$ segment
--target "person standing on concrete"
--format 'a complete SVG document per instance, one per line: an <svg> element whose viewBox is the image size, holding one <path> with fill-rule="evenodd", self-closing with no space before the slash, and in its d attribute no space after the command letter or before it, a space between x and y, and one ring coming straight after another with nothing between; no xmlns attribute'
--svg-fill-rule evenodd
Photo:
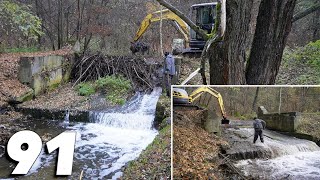
<svg viewBox="0 0 320 180"><path fill-rule="evenodd" d="M254 139L253 143L255 143L258 138L259 135L260 139L260 140L263 144L264 142L263 135L263 131L266 127L266 122L262 120L257 118L256 116L254 119L253 126L255 131L254 134Z"/></svg>
<svg viewBox="0 0 320 180"><path fill-rule="evenodd" d="M174 58L169 52L165 52L165 56L164 69L166 85L167 95L170 96L170 90L172 83L172 81L175 74L176 76L175 62Z"/></svg>

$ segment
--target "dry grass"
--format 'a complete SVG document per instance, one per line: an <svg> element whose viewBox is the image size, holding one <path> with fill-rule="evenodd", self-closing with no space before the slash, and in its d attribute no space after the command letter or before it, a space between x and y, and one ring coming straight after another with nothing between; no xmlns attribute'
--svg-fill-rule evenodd
<svg viewBox="0 0 320 180"><path fill-rule="evenodd" d="M310 135L314 137L319 140L320 140L320 114L303 114L302 117L301 122L297 129L297 132Z"/></svg>

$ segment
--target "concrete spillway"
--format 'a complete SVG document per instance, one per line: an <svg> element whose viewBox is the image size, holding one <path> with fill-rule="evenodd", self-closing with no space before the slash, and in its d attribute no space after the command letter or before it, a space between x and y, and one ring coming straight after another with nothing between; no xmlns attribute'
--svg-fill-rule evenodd
<svg viewBox="0 0 320 180"><path fill-rule="evenodd" d="M264 131L265 137L264 136L265 142L261 143L258 138L256 144L253 144L253 136L254 130L251 128L232 128L224 130L224 136L228 138L231 148L226 151L230 158L237 160L235 164L245 175L260 179L320 179L320 148L313 142L284 135L273 131L266 130Z"/></svg>

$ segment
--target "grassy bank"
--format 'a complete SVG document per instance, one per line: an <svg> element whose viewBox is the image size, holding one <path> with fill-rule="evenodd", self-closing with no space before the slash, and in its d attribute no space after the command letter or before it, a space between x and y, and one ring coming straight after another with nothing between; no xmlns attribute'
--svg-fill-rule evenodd
<svg viewBox="0 0 320 180"><path fill-rule="evenodd" d="M315 42L311 42L303 47L299 47L295 49L286 48L284 52L283 58L276 84L298 84L296 85L320 84L320 40Z"/></svg>

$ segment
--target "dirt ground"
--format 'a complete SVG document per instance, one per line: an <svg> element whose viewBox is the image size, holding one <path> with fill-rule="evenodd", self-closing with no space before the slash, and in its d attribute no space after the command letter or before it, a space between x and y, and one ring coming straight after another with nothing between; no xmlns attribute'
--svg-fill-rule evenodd
<svg viewBox="0 0 320 180"><path fill-rule="evenodd" d="M182 83L190 74L200 68L201 63L201 59L199 58L183 58L182 62L181 63L181 71L179 80L178 84ZM202 85L202 78L200 74L198 74L188 82L187 85ZM209 83L209 64L207 61L206 66L206 73L207 83Z"/></svg>

